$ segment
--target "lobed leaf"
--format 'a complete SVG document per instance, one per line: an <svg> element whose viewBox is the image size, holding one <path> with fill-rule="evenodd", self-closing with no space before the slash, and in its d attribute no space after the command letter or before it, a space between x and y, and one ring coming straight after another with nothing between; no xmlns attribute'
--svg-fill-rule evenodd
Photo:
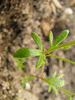
<svg viewBox="0 0 75 100"><path fill-rule="evenodd" d="M16 61L18 69L20 70L20 68L25 68L25 65L22 64L24 63L26 58L24 58L20 60L18 59L20 58L16 58Z"/></svg>
<svg viewBox="0 0 75 100"><path fill-rule="evenodd" d="M16 58L25 58L37 56L44 54L40 51L42 50L33 49L29 48L22 48L20 49L14 53L13 57Z"/></svg>
<svg viewBox="0 0 75 100"><path fill-rule="evenodd" d="M53 44L53 46L57 46L59 44L66 38L69 33L69 30L64 30L64 31L60 33L56 39Z"/></svg>
<svg viewBox="0 0 75 100"><path fill-rule="evenodd" d="M26 76L26 78L29 82L30 81L33 79L35 79L35 77L31 76Z"/></svg>
<svg viewBox="0 0 75 100"><path fill-rule="evenodd" d="M24 58L20 60L20 63L23 64L25 62L26 58Z"/></svg>
<svg viewBox="0 0 75 100"><path fill-rule="evenodd" d="M57 90L53 85L49 84L48 92L52 91L51 90L52 88L54 92L57 96L58 95L58 91Z"/></svg>
<svg viewBox="0 0 75 100"><path fill-rule="evenodd" d="M25 79L23 76L21 79L23 89L25 87L25 83L28 81L32 81L31 80L36 78L32 76L31 76L25 76Z"/></svg>
<svg viewBox="0 0 75 100"><path fill-rule="evenodd" d="M32 32L32 36L34 40L38 46L40 50L43 50L42 43L40 38L36 33Z"/></svg>
<svg viewBox="0 0 75 100"><path fill-rule="evenodd" d="M58 91L57 90L53 85L52 88L55 94L58 95Z"/></svg>
<svg viewBox="0 0 75 100"><path fill-rule="evenodd" d="M22 77L21 80L23 89L25 86L26 81L27 82L25 78Z"/></svg>
<svg viewBox="0 0 75 100"><path fill-rule="evenodd" d="M60 74L62 75L58 75L57 77L54 78L57 79L62 78L64 74Z"/></svg>
<svg viewBox="0 0 75 100"><path fill-rule="evenodd" d="M51 80L51 83L56 85L57 86L61 87L64 86L65 82L64 80L53 80L55 79Z"/></svg>
<svg viewBox="0 0 75 100"><path fill-rule="evenodd" d="M56 74L56 70L53 74L52 78L55 78Z"/></svg>
<svg viewBox="0 0 75 100"><path fill-rule="evenodd" d="M52 88L52 86L53 85L49 84L48 92L50 92Z"/></svg>

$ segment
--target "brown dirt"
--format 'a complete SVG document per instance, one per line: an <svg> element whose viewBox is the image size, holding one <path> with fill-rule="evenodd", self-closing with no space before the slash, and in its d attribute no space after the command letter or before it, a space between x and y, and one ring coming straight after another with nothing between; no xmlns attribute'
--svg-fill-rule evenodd
<svg viewBox="0 0 75 100"><path fill-rule="evenodd" d="M20 78L24 75L18 71L17 66L13 57L13 54L19 49L23 47L34 48L38 48L31 36L31 32L34 32L38 34L42 40L43 45L44 49L47 49L49 46L49 41L48 37L50 29L52 31L54 35L54 40L58 34L62 31L66 29L67 29L71 32L70 33L68 36L62 43L66 43L71 41L75 41L75 4L74 0L59 0L60 5L62 5L61 9L59 6L58 6L54 4L52 0L3 0L1 1L0 2L0 64L0 100L46 100L68 100L67 96L62 92L58 90L59 91L59 95L57 97L52 90L49 94L48 91L48 83L47 85L44 81L43 83L42 80L36 79L29 83L27 84L31 87L29 88L25 87L24 90L21 86L21 83ZM52 72L56 71L58 75L62 73L64 74L63 80L64 78L65 82L65 86L63 88L74 93L75 93L75 66L72 64L50 57L47 57L47 59L48 63L45 64L44 73L43 72L44 77L49 77L52 70ZM40 75L41 69L42 68L36 69L35 67L38 57L35 57L31 58L27 58L26 62L24 64L26 65L26 69L22 69L26 72L30 73L34 75ZM51 53L58 56L63 57L70 60L75 61L75 46L71 46L71 48L67 50L57 50ZM69 8L74 12L71 14L69 14L65 13L65 11L68 7Z"/></svg>

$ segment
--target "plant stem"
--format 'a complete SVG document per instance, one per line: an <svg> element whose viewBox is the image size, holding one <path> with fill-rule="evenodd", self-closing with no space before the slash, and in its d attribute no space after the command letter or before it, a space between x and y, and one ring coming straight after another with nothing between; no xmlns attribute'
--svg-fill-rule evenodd
<svg viewBox="0 0 75 100"><path fill-rule="evenodd" d="M75 45L75 41L74 41L61 45L50 48L52 47L50 47L46 50L45 54L47 54L57 49L62 49L62 47L68 46Z"/></svg>
<svg viewBox="0 0 75 100"><path fill-rule="evenodd" d="M43 73L44 67L44 62L42 65L41 73L41 77L43 77Z"/></svg>
<svg viewBox="0 0 75 100"><path fill-rule="evenodd" d="M48 83L46 79L46 78L41 77L37 76L27 73L24 73L21 69L21 73L25 76L32 76L42 80ZM71 95L75 96L75 94L65 90L66 89L61 88L50 82L49 83L49 84L53 84L52 85L65 93L67 93ZM44 62L43 65L44 67Z"/></svg>
<svg viewBox="0 0 75 100"><path fill-rule="evenodd" d="M46 55L49 56L51 56L62 60L65 61L69 62L73 64L75 64L75 62L62 58L59 57L51 54Z"/></svg>
<svg viewBox="0 0 75 100"><path fill-rule="evenodd" d="M65 89L59 87L54 84L51 85L53 85L57 88L65 93L67 93L71 95L75 96L75 94L65 90Z"/></svg>
<svg viewBox="0 0 75 100"><path fill-rule="evenodd" d="M62 91L66 94L67 93L71 95L75 96L75 94L65 90L66 89L61 88L50 82L49 83L50 84L51 84L55 87ZM44 79L46 78L44 78L30 74L22 72L22 74L23 74L27 76L32 76L40 79L48 83L47 81Z"/></svg>
<svg viewBox="0 0 75 100"><path fill-rule="evenodd" d="M25 74L22 70L21 73L25 76L31 76L35 77L44 81L44 78L34 75L30 74L25 72Z"/></svg>
<svg viewBox="0 0 75 100"><path fill-rule="evenodd" d="M67 93L71 95L75 96L75 94L65 90L66 89L61 88L50 82L48 83L50 84L51 84L55 87L62 91L66 94ZM46 78L43 80L46 81L48 84L47 80L45 80Z"/></svg>

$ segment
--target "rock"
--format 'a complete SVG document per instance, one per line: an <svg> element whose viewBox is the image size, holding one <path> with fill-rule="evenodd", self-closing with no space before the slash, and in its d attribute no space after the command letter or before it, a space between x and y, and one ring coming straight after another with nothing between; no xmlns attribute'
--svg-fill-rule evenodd
<svg viewBox="0 0 75 100"><path fill-rule="evenodd" d="M49 23L45 21L42 21L41 24L41 28L45 36L48 36L49 35L50 27Z"/></svg>

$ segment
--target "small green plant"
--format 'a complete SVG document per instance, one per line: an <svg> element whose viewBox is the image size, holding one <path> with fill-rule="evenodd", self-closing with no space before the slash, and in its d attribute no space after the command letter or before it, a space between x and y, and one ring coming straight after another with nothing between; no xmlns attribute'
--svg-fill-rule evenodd
<svg viewBox="0 0 75 100"><path fill-rule="evenodd" d="M58 94L57 88L58 89L59 89L65 93L69 99L70 100L75 100L75 99L70 96L75 96L75 94L65 90L66 89L64 89L60 87L64 86L65 82L64 80L57 80L63 76L63 74L62 74L58 76L56 76L56 71L54 72L52 77L48 78L44 78L43 76L44 64L47 63L46 57L49 56L54 57L60 59L64 61L71 62L69 63L75 64L75 62L62 58L59 57L54 55L50 54L51 52L58 49L62 49L64 50L70 48L71 45L75 45L75 41L60 45L59 44L68 36L69 32L68 30L63 30L65 31L61 32L55 40L53 43L53 34L50 30L49 39L50 43L50 47L46 50L43 49L42 43L40 38L36 33L32 32L32 37L38 46L39 47L39 51L38 49L24 48L22 48L15 52L13 56L13 57L17 59L17 62L16 60L18 67L18 68L24 75L25 76L21 78L22 83L22 87L24 87L26 82L28 81L32 81L30 80L33 79L38 78L48 83L49 85L48 92L52 91L51 90L52 88L54 92L57 96ZM23 73L22 68L24 68L24 65L23 64L26 58L30 57L34 57L35 56L39 56L39 58L36 64L36 68L40 68L38 67L42 66L41 69L41 77L32 75L27 73ZM22 58L22 60L19 60L19 58Z"/></svg>

